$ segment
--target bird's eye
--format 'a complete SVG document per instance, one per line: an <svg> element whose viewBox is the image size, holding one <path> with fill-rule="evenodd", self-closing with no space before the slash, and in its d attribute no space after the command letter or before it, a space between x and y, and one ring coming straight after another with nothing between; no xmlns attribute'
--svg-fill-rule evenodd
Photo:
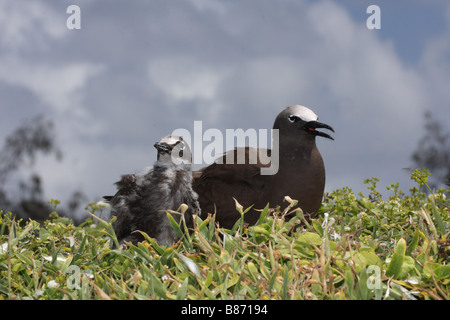
<svg viewBox="0 0 450 320"><path fill-rule="evenodd" d="M297 122L299 118L297 116L291 115L288 117L288 120L292 123L296 122L296 120Z"/></svg>

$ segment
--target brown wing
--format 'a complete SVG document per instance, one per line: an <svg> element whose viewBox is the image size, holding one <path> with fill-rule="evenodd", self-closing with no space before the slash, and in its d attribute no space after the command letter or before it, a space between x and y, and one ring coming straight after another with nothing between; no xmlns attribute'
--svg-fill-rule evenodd
<svg viewBox="0 0 450 320"><path fill-rule="evenodd" d="M266 166L259 161L255 164L249 164L249 154L250 148L245 148L245 164L233 164L227 163L225 155L214 163L198 171L193 172L194 181L192 186L199 196L199 202L203 217L209 213L216 214L216 220L222 227L231 228L240 217L240 215L236 209L234 198L246 209L248 207L256 203L260 198L266 182L265 177L260 175L260 168ZM248 223L255 223L259 215L257 211L250 210L245 216ZM237 159L236 149L232 151Z"/></svg>

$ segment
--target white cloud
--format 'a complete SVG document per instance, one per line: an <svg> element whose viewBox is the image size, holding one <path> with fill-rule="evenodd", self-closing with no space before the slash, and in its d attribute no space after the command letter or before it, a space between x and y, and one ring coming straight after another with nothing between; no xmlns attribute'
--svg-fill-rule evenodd
<svg viewBox="0 0 450 320"><path fill-rule="evenodd" d="M36 46L44 46L42 39L47 37L54 38L61 38L67 30L65 26L65 15L56 13L54 9L38 0L20 1L0 0L0 44L9 50L15 50L32 47L36 50Z"/></svg>
<svg viewBox="0 0 450 320"><path fill-rule="evenodd" d="M77 63L72 63L61 66L35 63L28 63L19 58L12 56L7 57L3 57L3 62L0 66L0 80L13 85L21 86L29 90L33 93L44 103L51 107L54 112L61 114L69 112L78 116L85 116L85 112L81 107L82 97L82 93L81 89L85 86L87 81L101 71L102 67L85 62Z"/></svg>
<svg viewBox="0 0 450 320"><path fill-rule="evenodd" d="M190 2L197 10L210 13L210 12L221 15L225 14L227 10L226 9L225 5L221 2L216 0L190 0Z"/></svg>
<svg viewBox="0 0 450 320"><path fill-rule="evenodd" d="M162 93L168 102L168 107L173 107L182 108L188 101L194 101L198 113L209 118L213 122L217 120L218 115L222 112L223 107L220 101L216 100L220 86L227 77L229 72L216 67L203 64L196 59L184 57L168 57L153 60L149 62L148 73L150 85L152 85Z"/></svg>
<svg viewBox="0 0 450 320"><path fill-rule="evenodd" d="M446 25L441 34L431 36L424 49L422 57L420 61L418 71L423 79L424 84L428 93L429 98L427 102L424 106L425 109L432 111L435 117L445 119L448 115L450 96L449 86L450 80L450 4L447 4L446 9Z"/></svg>
<svg viewBox="0 0 450 320"><path fill-rule="evenodd" d="M424 90L422 86L422 80L416 71L407 69L396 54L390 44L381 41L363 25L356 24L340 6L331 2L322 1L308 8L308 19L303 22L308 31L307 35L299 31L284 31L294 34L298 33L292 41L298 41L299 51L284 51L282 47L275 53L269 53L253 59L244 59L228 78L228 96L243 101L246 109L271 110L284 107L286 103L298 103L321 109L321 119L332 118L337 124L357 126L364 122L364 136L373 136L379 132L380 121L390 126L387 130L399 129L398 123L403 122L401 129L412 130L404 120L410 120L412 124L417 121L424 103ZM237 109L241 107L235 103L233 108Z"/></svg>
<svg viewBox="0 0 450 320"><path fill-rule="evenodd" d="M218 86L222 78L221 72L212 68L206 66L192 59L182 58L169 58L154 60L150 62L149 71L149 75L151 80L156 86L160 90L169 97L176 100L205 99L213 99L216 95Z"/></svg>

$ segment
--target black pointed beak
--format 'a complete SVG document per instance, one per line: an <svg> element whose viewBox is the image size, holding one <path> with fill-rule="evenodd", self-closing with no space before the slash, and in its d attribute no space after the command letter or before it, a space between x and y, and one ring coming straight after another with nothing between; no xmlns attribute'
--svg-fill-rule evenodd
<svg viewBox="0 0 450 320"><path fill-rule="evenodd" d="M319 136L324 137L333 140L335 139L329 135L329 134L316 130L322 128L327 129L333 132L334 132L334 129L330 126L326 124L316 121L310 121L305 124L303 128L306 131L311 133L316 136Z"/></svg>
<svg viewBox="0 0 450 320"><path fill-rule="evenodd" d="M173 147L168 144L164 142L163 143L159 142L158 142L154 144L154 147L158 150L158 154L160 152L165 152L169 153L172 149Z"/></svg>

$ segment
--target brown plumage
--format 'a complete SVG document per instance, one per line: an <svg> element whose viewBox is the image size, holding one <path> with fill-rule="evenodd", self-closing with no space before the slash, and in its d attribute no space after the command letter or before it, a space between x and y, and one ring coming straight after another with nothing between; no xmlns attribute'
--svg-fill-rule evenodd
<svg viewBox="0 0 450 320"><path fill-rule="evenodd" d="M244 215L246 223L253 224L258 220L260 213L257 209L262 209L269 203L270 207L282 206L285 195L299 201L299 205L306 215L312 216L316 214L321 204L325 183L325 171L323 161L315 142L316 135L332 139L328 134L315 130L319 128L324 128L334 131L330 126L317 121L318 117L308 108L296 105L287 108L280 113L276 119L273 128L279 131L279 150L278 171L272 175L261 174L261 168L269 168L273 163L264 164L259 156L256 164L250 164L249 159L250 152L256 152L253 148L238 148L232 151L236 160L237 153L245 150L245 164L239 164L227 163L226 155L220 158L213 164L193 173L194 180L193 187L199 197L199 201L203 216L209 213L216 213L216 220L222 227L231 228L240 217L236 209L234 198L245 208L253 205L252 209ZM271 150L257 149L258 155L271 156Z"/></svg>

